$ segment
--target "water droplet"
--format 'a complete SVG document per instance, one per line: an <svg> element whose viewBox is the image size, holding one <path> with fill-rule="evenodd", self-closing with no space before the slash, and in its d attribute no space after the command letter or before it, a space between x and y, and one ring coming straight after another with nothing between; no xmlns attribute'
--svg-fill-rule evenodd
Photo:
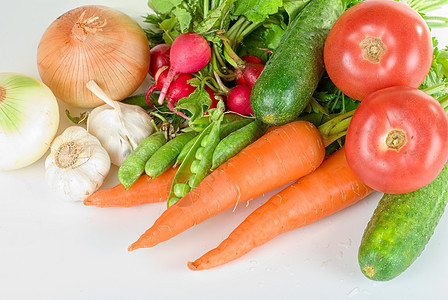
<svg viewBox="0 0 448 300"><path fill-rule="evenodd" d="M360 289L357 287L354 288L349 292L347 296L350 298L356 295L360 292Z"/></svg>

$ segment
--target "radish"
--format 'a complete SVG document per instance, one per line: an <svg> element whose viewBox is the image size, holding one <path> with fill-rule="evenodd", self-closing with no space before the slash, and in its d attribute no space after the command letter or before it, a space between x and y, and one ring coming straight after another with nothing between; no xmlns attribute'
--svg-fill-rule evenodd
<svg viewBox="0 0 448 300"><path fill-rule="evenodd" d="M195 91L196 87L189 85L188 80L195 78L191 74L181 73L176 76L170 85L167 94L167 105L170 110L175 113L185 118L186 119L190 119L186 115L181 112L175 112L175 106L180 99L188 96Z"/></svg>
<svg viewBox="0 0 448 300"><path fill-rule="evenodd" d="M205 115L208 115L208 110L214 108L216 108L220 97L225 103L225 96L224 96L221 94L214 92L210 87L206 86L205 86L204 90L205 89L209 95L212 102L208 109L205 113Z"/></svg>
<svg viewBox="0 0 448 300"><path fill-rule="evenodd" d="M209 63L211 56L211 50L207 41L201 35L191 32L187 32L179 35L174 41L170 50L170 68L167 79L163 86L158 100L159 104L162 104L165 98L167 92L175 76L180 73L194 73L202 69Z"/></svg>
<svg viewBox="0 0 448 300"><path fill-rule="evenodd" d="M197 88L188 83L188 80L190 80L194 78L191 74L182 73L177 75L176 75L169 88L167 94L167 102L170 103L170 102L175 103L182 98L187 97Z"/></svg>
<svg viewBox="0 0 448 300"><path fill-rule="evenodd" d="M238 85L232 89L228 95L227 106L228 110L244 115L248 115L253 114L252 107L251 109L250 102L251 89L248 85L242 84L244 85Z"/></svg>
<svg viewBox="0 0 448 300"><path fill-rule="evenodd" d="M235 78L238 85L246 84L252 87L259 76L264 67L264 61L259 57L255 55L245 55L240 58L246 63L240 68L236 72L236 76Z"/></svg>
<svg viewBox="0 0 448 300"><path fill-rule="evenodd" d="M145 94L145 99L146 103L152 107L154 105L150 102L149 97L154 90L158 89L158 91L162 89L167 77L169 70L169 66L162 66L162 67L158 69L154 76L154 83L148 90Z"/></svg>
<svg viewBox="0 0 448 300"><path fill-rule="evenodd" d="M210 97L210 98L212 101L211 106L210 104L209 109L212 108L216 108L218 101L215 97L215 93L210 87L206 86L205 87L205 92L206 90Z"/></svg>
<svg viewBox="0 0 448 300"><path fill-rule="evenodd" d="M245 63L240 72L237 71L236 78L236 83L240 85L245 84L251 87L254 85L258 78L264 67L264 65L262 64L249 63Z"/></svg>
<svg viewBox="0 0 448 300"><path fill-rule="evenodd" d="M170 65L170 51L171 45L167 44L160 44L153 47L150 51L150 63L149 72L151 76L155 76L156 73L161 67Z"/></svg>
<svg viewBox="0 0 448 300"><path fill-rule="evenodd" d="M261 64L265 65L264 64L264 61L259 57L255 55L248 54L241 57L242 60L248 63Z"/></svg>

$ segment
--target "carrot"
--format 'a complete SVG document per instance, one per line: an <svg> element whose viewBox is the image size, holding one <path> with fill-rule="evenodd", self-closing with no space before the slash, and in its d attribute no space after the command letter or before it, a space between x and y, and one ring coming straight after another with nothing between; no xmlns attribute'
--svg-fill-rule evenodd
<svg viewBox="0 0 448 300"><path fill-rule="evenodd" d="M112 188L100 190L94 193L84 200L85 205L101 207L130 207L147 203L152 203L161 202L167 200L170 190L172 181L177 170L177 168L170 168L160 175L153 179L150 179L149 175L143 174L127 191L121 183Z"/></svg>
<svg viewBox="0 0 448 300"><path fill-rule="evenodd" d="M215 215L236 205L240 202L246 201L299 178L315 170L321 163L325 155L325 149L320 135L317 129L313 124L303 121L295 121L279 127L269 132L247 147L219 167L209 175L194 189L164 212L156 221L136 242L129 246L129 251L140 248L154 246L161 242L165 241Z"/></svg>
<svg viewBox="0 0 448 300"><path fill-rule="evenodd" d="M188 267L192 270L203 270L219 266L236 259L283 233L314 222L326 216L330 215L351 205L370 194L373 190L360 181L351 171L346 161L344 148L342 148L325 159L321 166L314 172L298 180L271 198L247 217L218 247L205 254L194 262L189 262Z"/></svg>

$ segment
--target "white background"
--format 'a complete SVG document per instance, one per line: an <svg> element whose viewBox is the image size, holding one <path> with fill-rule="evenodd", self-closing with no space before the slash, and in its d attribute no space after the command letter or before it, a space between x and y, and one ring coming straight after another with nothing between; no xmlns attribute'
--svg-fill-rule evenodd
<svg viewBox="0 0 448 300"><path fill-rule="evenodd" d="M306 227L289 232L254 250L242 258L221 267L202 272L191 272L186 265L187 261L195 259L216 246L252 211L263 203L272 193L251 201L248 206L241 205L234 211L227 211L154 248L127 252L128 245L136 240L155 220L165 208L165 203L144 205L132 208L102 208L86 207L79 203L68 203L51 192L44 181L44 158L32 165L17 171L0 173L0 299L164 299L179 298L220 299L237 298L270 299L276 297L308 299L446 299L448 295L448 215L444 214L434 235L421 256L406 272L389 282L376 282L366 279L358 269L357 252L362 233L381 195L377 193L345 210ZM0 72L20 72L39 78L36 62L36 50L43 32L52 21L68 10L86 4L103 4L125 12L142 24L142 17L149 12L145 0L38 1L26 0L3 2L0 23ZM60 102L61 122L58 134L71 124L63 114L67 106ZM116 168L112 168L104 187L117 185ZM433 30L445 46L448 42L448 29ZM446 6L439 14L448 15ZM68 106L74 115L80 111Z"/></svg>

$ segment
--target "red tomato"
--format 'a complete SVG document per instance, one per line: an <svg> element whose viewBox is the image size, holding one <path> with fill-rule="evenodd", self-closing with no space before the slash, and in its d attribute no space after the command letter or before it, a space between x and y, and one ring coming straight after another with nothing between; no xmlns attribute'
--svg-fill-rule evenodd
<svg viewBox="0 0 448 300"><path fill-rule="evenodd" d="M341 91L354 99L361 100L370 93L386 87L403 85L417 87L422 83L430 68L433 57L433 51L431 35L427 25L420 15L405 4L389 0L368 0L355 5L342 14L330 31L325 44L324 53L324 61L327 72L330 78Z"/></svg>
<svg viewBox="0 0 448 300"><path fill-rule="evenodd" d="M448 118L442 106L432 97L420 90L409 87L390 87L373 93L365 98L358 107L353 116L348 129L345 144L347 161L354 174L366 184L377 191L392 194L399 194L411 192L428 184L434 180L443 168L448 158Z"/></svg>

